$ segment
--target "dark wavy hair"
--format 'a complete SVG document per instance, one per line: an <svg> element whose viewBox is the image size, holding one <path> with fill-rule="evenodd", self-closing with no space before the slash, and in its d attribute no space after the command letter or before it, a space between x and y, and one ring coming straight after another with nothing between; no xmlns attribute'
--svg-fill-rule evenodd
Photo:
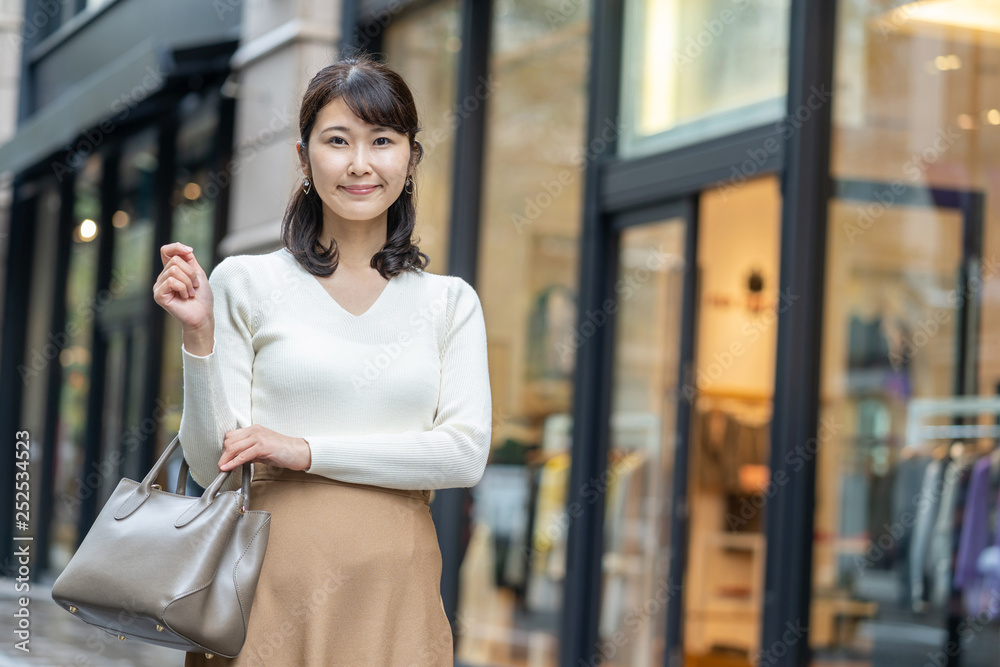
<svg viewBox="0 0 1000 667"><path fill-rule="evenodd" d="M299 117L299 132L308 163L308 141L320 110L327 104L341 97L354 114L367 123L389 127L408 136L414 168L423 159L424 149L414 136L421 130L411 90L400 75L368 53L356 52L320 70L311 80L303 97ZM287 204L281 227L281 242L306 269L315 275L330 276L339 265L339 251L335 238L327 248L320 241L323 225L322 201L314 186L307 195L300 182ZM388 210L386 244L373 256L370 264L387 280L404 270L423 270L430 261L429 256L419 250L412 237L416 221L415 204L416 184L414 179L412 195L404 190Z"/></svg>

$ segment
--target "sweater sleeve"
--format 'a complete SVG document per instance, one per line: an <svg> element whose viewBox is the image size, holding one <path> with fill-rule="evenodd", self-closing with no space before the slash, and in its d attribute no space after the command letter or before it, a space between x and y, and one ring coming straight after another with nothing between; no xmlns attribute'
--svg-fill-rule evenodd
<svg viewBox="0 0 1000 667"><path fill-rule="evenodd" d="M311 449L312 463L306 471L339 480L399 489L438 489L475 486L484 473L490 449L492 430L492 403L488 369L486 329L481 304L476 292L463 278L452 276L452 292L448 300L444 341L441 347L441 374L437 411L431 430L344 436L319 435L304 436Z"/></svg>
<svg viewBox="0 0 1000 667"><path fill-rule="evenodd" d="M220 472L218 462L222 455L225 432L251 425L251 386L254 351L252 341L253 322L249 274L245 265L234 255L221 261L210 274L209 281L213 293L214 339L212 351L204 357L191 354L182 343L183 385L183 402L179 436L183 452L193 478L202 488L210 485ZM236 468L222 486L222 491L239 489L240 471Z"/></svg>

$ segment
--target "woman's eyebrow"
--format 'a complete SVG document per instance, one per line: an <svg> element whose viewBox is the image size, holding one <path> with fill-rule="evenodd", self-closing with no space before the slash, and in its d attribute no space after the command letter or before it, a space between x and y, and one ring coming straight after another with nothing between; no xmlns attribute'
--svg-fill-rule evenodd
<svg viewBox="0 0 1000 667"><path fill-rule="evenodd" d="M321 134L330 131L340 131L348 133L351 133L351 129L347 127L343 126L331 126L324 128L321 132ZM382 126L377 126L369 131L373 133L382 132L389 132L393 130L388 127Z"/></svg>

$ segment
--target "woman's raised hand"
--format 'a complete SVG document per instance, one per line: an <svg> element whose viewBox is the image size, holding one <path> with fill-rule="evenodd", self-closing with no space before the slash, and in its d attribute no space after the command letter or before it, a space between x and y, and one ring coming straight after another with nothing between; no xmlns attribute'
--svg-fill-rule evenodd
<svg viewBox="0 0 1000 667"><path fill-rule="evenodd" d="M153 290L154 300L177 320L181 323L184 331L196 331L206 329L210 324L214 329L213 310L213 297L207 276L197 261L192 248L181 243L175 242L161 246L160 250L164 268L154 283Z"/></svg>

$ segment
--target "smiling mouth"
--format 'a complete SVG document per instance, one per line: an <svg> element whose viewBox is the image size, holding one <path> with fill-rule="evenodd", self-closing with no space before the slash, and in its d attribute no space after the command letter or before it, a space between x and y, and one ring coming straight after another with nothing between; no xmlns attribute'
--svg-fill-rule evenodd
<svg viewBox="0 0 1000 667"><path fill-rule="evenodd" d="M344 191L350 194L355 195L366 195L372 193L380 187L379 185L377 185L367 188L349 188L345 186L340 186Z"/></svg>

